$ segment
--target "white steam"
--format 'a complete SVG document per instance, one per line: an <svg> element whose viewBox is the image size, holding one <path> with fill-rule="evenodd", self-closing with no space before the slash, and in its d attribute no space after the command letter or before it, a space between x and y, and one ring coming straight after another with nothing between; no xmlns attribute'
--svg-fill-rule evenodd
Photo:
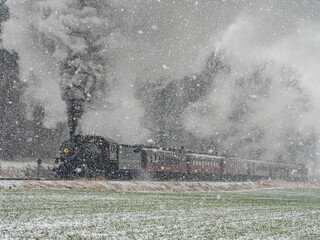
<svg viewBox="0 0 320 240"><path fill-rule="evenodd" d="M183 115L185 130L190 131L199 137L220 139L222 145L226 145L237 142L249 134L259 136L259 129L264 128L263 141L256 141L257 148L267 146L267 158L282 148L284 132L288 132L291 128L298 131L302 136L308 136L311 127L318 129L318 121L320 113L320 69L320 30L319 4L315 1L277 1L213 1L209 0L167 1L96 0L92 1L68 0L25 1L11 0L7 2L11 12L11 19L4 24L3 37L3 46L18 52L21 79L27 81L29 85L26 95L29 106L40 101L46 109L46 124L51 127L57 121L66 121L66 105L62 100L63 90L70 86L80 86L86 91L74 92L72 96L86 99L87 105L82 120L82 131L89 134L94 133L114 138L120 141L135 143L145 137L146 131L139 125L144 112L135 97L136 83L146 82L151 79L160 79L181 80L186 74L196 74L202 71L206 60L214 50L221 49L226 51L225 61L231 68L231 72L220 73L215 80L215 84L206 96L187 108ZM244 92L236 87L239 78L248 79L260 66L264 66L261 71L261 79L273 79L268 89L268 95ZM231 139L218 138L233 128L235 123L229 120L229 115L234 107L233 98L245 101L249 108L245 119L236 126L240 131ZM286 88L284 81L295 78L300 80L302 96L297 89ZM86 3L86 8L79 7L82 3ZM73 67L76 71L65 71ZM78 84L84 79L85 85ZM223 146L230 149L234 146ZM310 103L306 109L306 102Z"/></svg>
<svg viewBox="0 0 320 240"><path fill-rule="evenodd" d="M218 76L212 89L208 96L188 108L185 113L185 128L197 135L205 138L215 136L221 144L222 150L244 156L249 155L251 148L263 149L263 158L273 160L276 154L280 155L286 144L293 145L297 142L301 145L305 144L304 140L310 137L314 128L318 135L320 131L318 123L320 112L320 98L318 93L320 89L320 38L319 21L306 21L290 18L290 13L285 21L274 14L264 12L265 16L261 16L259 11L243 11L236 19L221 35L219 40L215 35L208 45L215 49L225 50L228 57L225 60L232 70ZM260 66L265 66L260 76L255 79L263 78L272 79L267 96L243 91L237 87L237 81L242 78L248 80ZM250 106L249 111L243 121L235 122L230 120L230 112L241 99L245 94L246 104ZM237 129L236 133L226 136L224 135L232 129ZM298 88L290 86L297 80ZM264 135L259 137L259 130L263 129ZM252 141L251 143L240 145L248 140ZM283 26L283 21L290 24Z"/></svg>
<svg viewBox="0 0 320 240"><path fill-rule="evenodd" d="M54 127L57 122L64 121L69 117L69 124L76 118L80 119L84 111L88 112L85 118L89 121L90 113L99 111L105 121L108 118L108 122L103 121L99 127L94 123L86 122L82 128L86 133L99 132L108 136L119 135L119 131L132 126L124 121L119 121L121 111L125 112L127 105L123 106L121 98L115 98L118 88L129 83L117 82L116 72L117 58L126 43L124 36L120 33L121 21L116 10L107 1L59 0L35 0L25 1L13 0L7 2L11 15L10 20L4 24L3 35L3 47L15 51L19 54L19 62L20 78L28 85L25 96L30 114L35 104L41 104L45 110L45 126ZM134 118L134 110L127 114L131 117L131 121L135 121L134 126L138 126L137 114ZM77 100L75 107L71 104L73 100ZM109 121L116 123L112 127Z"/></svg>
<svg viewBox="0 0 320 240"><path fill-rule="evenodd" d="M20 79L29 85L25 96L28 107L32 108L35 103L36 105L40 101L46 112L45 121L46 126L53 127L57 122L66 120L65 112L65 103L62 101L59 86L59 75L56 63L46 52L46 48L39 44L40 39L38 33L39 21L41 18L36 6L30 2L26 1L9 1L8 5L10 6L11 14L11 18L4 26L2 37L4 47L10 50L16 51L19 55L19 63ZM31 115L31 110L30 108L29 114Z"/></svg>

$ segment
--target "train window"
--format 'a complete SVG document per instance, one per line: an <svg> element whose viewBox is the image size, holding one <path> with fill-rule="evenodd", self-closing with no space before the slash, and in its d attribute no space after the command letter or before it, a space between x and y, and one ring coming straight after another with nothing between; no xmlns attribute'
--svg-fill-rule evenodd
<svg viewBox="0 0 320 240"><path fill-rule="evenodd" d="M165 161L167 165L171 165L172 163L172 159L170 155L165 155Z"/></svg>
<svg viewBox="0 0 320 240"><path fill-rule="evenodd" d="M164 154L164 160L165 164L167 164L168 166L170 159L169 161L169 157Z"/></svg>
<svg viewBox="0 0 320 240"><path fill-rule="evenodd" d="M163 154L159 154L158 157L159 157L159 161L163 161L161 162L166 163L164 161L165 159Z"/></svg>
<svg viewBox="0 0 320 240"><path fill-rule="evenodd" d="M115 146L113 145L111 145L111 152L113 152L114 154L115 150Z"/></svg>

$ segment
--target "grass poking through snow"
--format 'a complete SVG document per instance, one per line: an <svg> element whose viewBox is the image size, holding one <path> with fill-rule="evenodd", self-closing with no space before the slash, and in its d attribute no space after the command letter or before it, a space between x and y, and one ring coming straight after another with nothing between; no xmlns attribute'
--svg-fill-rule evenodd
<svg viewBox="0 0 320 240"><path fill-rule="evenodd" d="M0 239L141 239L320 239L320 190L304 189L278 189L276 190L265 190L227 193L193 194L127 193L95 191L29 190L0 190Z"/></svg>

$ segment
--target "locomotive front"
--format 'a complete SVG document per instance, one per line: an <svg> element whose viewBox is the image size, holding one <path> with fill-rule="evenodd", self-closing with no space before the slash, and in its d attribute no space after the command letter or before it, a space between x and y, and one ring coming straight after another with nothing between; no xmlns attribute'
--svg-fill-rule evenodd
<svg viewBox="0 0 320 240"><path fill-rule="evenodd" d="M90 136L76 135L75 137L62 143L61 147L59 152L60 156L57 160L59 164L59 166L53 170L62 178L67 179L79 177L86 177L93 178L99 176L104 176L106 171L108 170L109 156L109 142L104 139L105 138L94 136Z"/></svg>

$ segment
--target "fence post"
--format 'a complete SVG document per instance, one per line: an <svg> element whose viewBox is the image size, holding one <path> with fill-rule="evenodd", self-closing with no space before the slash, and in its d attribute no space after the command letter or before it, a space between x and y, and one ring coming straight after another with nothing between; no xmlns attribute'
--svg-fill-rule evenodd
<svg viewBox="0 0 320 240"><path fill-rule="evenodd" d="M37 179L40 179L40 166L42 162L41 158L40 160L39 158L37 161Z"/></svg>

